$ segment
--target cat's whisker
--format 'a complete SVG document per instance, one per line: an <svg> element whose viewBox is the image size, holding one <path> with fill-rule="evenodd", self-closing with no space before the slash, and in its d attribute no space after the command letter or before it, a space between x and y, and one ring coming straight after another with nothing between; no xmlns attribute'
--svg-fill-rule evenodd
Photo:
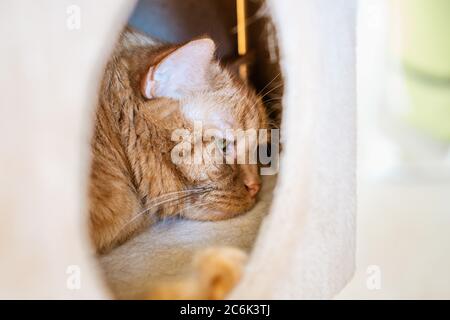
<svg viewBox="0 0 450 320"><path fill-rule="evenodd" d="M261 100L272 92L280 88L285 84L283 83L281 83L273 87L265 93L259 97Z"/></svg>
<svg viewBox="0 0 450 320"><path fill-rule="evenodd" d="M186 208L182 208L184 209L179 213L184 212L188 210L197 209L204 207L208 205L208 203L203 202L201 203L200 203L188 206Z"/></svg>
<svg viewBox="0 0 450 320"><path fill-rule="evenodd" d="M176 201L184 200L194 196L198 194L196 191L195 193L191 193L180 196L174 197L160 201L155 203L151 203L145 210L143 210L136 215L141 215L151 210L152 209L158 208L160 206L164 204Z"/></svg>
<svg viewBox="0 0 450 320"><path fill-rule="evenodd" d="M201 188L195 188L178 191L171 192L163 194L154 198L151 201L150 199L150 203L159 201L166 197L173 195L190 194L195 194L202 193L208 191L208 188L204 187L199 187Z"/></svg>
<svg viewBox="0 0 450 320"><path fill-rule="evenodd" d="M269 94L275 90L276 90L280 88L284 85L284 83L280 83L280 84L275 86L268 91L264 94L260 96L259 97L259 98L262 102L264 97L265 97ZM252 108L259 102L255 102L251 107Z"/></svg>
<svg viewBox="0 0 450 320"><path fill-rule="evenodd" d="M258 95L262 94L264 90L270 86L270 84L272 84L281 74L281 72L278 72L276 76L269 82L260 90L258 91L257 95Z"/></svg>
<svg viewBox="0 0 450 320"><path fill-rule="evenodd" d="M151 203L146 209L143 210L138 213L121 227L114 238L115 238L128 226L135 221L140 217L148 212L153 209L155 209L162 205L172 202L178 202L176 201L186 200L193 197L193 196L211 191L214 188L210 187L201 187L199 188L195 188L186 190L170 192L155 198L150 201ZM171 196L169 195L176 196L167 199L161 200L163 197ZM171 203L172 206L178 203ZM155 201L160 200L162 201L157 202ZM183 196L177 196L181 194ZM151 202L156 202L155 204Z"/></svg>
<svg viewBox="0 0 450 320"><path fill-rule="evenodd" d="M274 97L269 99L268 99L264 101L266 103L276 101L282 101L282 97Z"/></svg>
<svg viewBox="0 0 450 320"><path fill-rule="evenodd" d="M276 129L280 130L280 127L275 123L269 123L269 128L272 129Z"/></svg>
<svg viewBox="0 0 450 320"><path fill-rule="evenodd" d="M178 201L188 199L194 196L195 195L203 194L213 190L213 188L211 187L202 187L200 188L190 189L190 193L184 192L173 192L173 194L180 194L187 193L180 197L176 197L163 200L156 203L151 203L149 207L145 210L143 211L145 212L151 209L170 202ZM162 198L160 197L154 199L150 202L155 202L155 200L159 200Z"/></svg>
<svg viewBox="0 0 450 320"><path fill-rule="evenodd" d="M182 197L175 197L164 200L151 205L145 209L139 212L131 219L122 226L119 230L114 238L116 238L124 229L135 221L143 215L147 213L149 211L156 208L161 205L170 202L180 200L182 200L190 196L192 196L195 194L189 194Z"/></svg>
<svg viewBox="0 0 450 320"><path fill-rule="evenodd" d="M164 200L152 205L153 208L155 208L167 203L183 200L189 199L190 198L197 194L198 193L194 193L192 194L188 194L181 197L168 199ZM151 209L150 207L149 209Z"/></svg>

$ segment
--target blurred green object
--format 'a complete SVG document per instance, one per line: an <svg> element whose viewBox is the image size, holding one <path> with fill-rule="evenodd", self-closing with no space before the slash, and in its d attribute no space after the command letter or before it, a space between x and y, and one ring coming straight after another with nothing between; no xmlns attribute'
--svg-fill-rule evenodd
<svg viewBox="0 0 450 320"><path fill-rule="evenodd" d="M400 44L399 48L405 72L406 83L411 105L407 117L411 123L441 140L450 141L450 0L396 0L396 9L395 22L400 32Z"/></svg>

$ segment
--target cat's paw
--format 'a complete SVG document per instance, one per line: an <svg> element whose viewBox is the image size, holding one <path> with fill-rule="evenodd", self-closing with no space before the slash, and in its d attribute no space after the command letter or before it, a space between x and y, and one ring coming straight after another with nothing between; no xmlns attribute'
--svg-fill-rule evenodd
<svg viewBox="0 0 450 320"><path fill-rule="evenodd" d="M154 299L224 299L228 293L232 290L241 278L247 259L247 254L242 250L230 247L212 247L201 251L195 257L193 263L193 269L191 275L178 281L162 283L154 287L151 293L147 298Z"/></svg>

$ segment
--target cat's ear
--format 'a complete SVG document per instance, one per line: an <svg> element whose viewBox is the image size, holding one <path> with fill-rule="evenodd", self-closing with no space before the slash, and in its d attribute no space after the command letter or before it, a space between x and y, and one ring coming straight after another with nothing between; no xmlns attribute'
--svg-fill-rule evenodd
<svg viewBox="0 0 450 320"><path fill-rule="evenodd" d="M171 53L156 65L150 67L143 79L141 89L143 96L149 99L159 97L165 97L175 99L179 99L190 92L203 89L207 84L207 70L213 58L215 50L215 44L210 38L205 38L192 41L182 46Z"/></svg>

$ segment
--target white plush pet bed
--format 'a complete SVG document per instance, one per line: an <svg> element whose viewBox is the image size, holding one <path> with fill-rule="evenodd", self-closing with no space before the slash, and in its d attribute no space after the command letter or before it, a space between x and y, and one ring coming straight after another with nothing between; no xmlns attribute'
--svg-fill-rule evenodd
<svg viewBox="0 0 450 320"><path fill-rule="evenodd" d="M355 0L268 0L269 10L278 33L281 64L285 85L282 131L283 152L273 200L269 189L262 192L262 201L251 213L229 221L210 223L167 221L140 235L101 260L109 275L110 283L126 297L142 290L141 286L156 277L180 274L195 250L215 243L235 245L252 251L242 279L229 298L331 298L346 285L354 271L355 199L355 131L356 96L355 79ZM1 109L0 136L4 137L0 165L5 170L0 187L0 262L0 298L107 298L112 296L97 268L86 230L86 189L91 112L95 104L95 87L107 57L132 8L133 1L43 1L9 1L0 5L0 32L4 57L0 61ZM81 28L73 30L66 26L68 8L75 4L81 12ZM71 286L67 283L74 275L73 270L77 271L79 286ZM270 189L272 182L265 180L265 188ZM267 214L259 228L260 219Z"/></svg>
<svg viewBox="0 0 450 320"><path fill-rule="evenodd" d="M202 249L212 246L231 246L250 251L255 240L262 220L269 210L272 199L272 191L276 181L276 176L269 176L264 179L260 197L258 203L250 212L232 219L215 222L202 222L179 219L170 219L159 223L101 258L101 264L105 272L108 283L119 298L125 299L143 296L149 289L149 284L156 283L162 280L175 279L184 275L188 270L194 255Z"/></svg>

